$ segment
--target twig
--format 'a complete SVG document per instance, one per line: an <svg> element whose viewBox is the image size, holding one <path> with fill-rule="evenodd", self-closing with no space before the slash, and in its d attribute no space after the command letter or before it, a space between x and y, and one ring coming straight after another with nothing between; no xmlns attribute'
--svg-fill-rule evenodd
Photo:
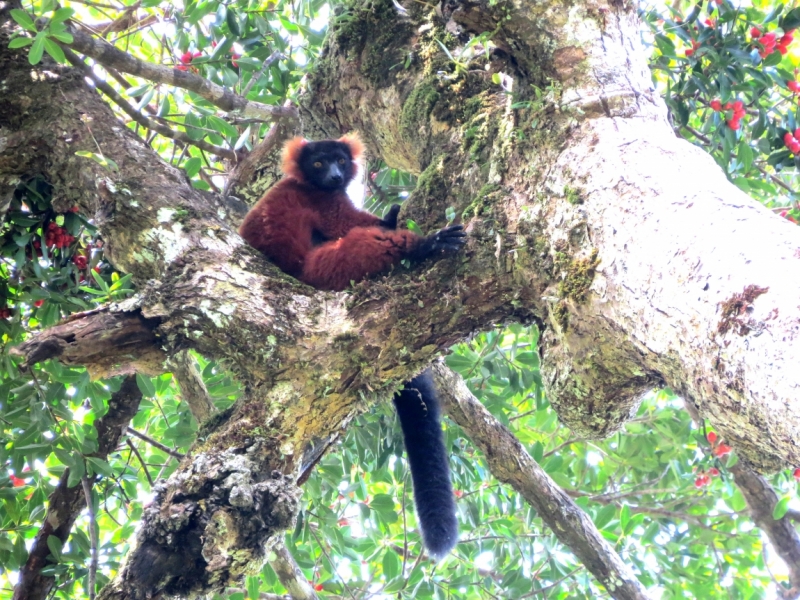
<svg viewBox="0 0 800 600"><path fill-rule="evenodd" d="M270 56L266 58L260 70L252 76L250 80L242 92L242 96L246 97L255 83L278 58L286 60L286 56L276 49Z"/></svg>
<svg viewBox="0 0 800 600"><path fill-rule="evenodd" d="M167 138L182 142L235 161L236 155L232 150L216 146L202 140L194 140L184 132L174 130L150 119L134 108L109 85L94 74L93 70L68 48L64 48L65 56L72 65L82 71L84 75L92 80L97 88L107 96L137 123Z"/></svg>
<svg viewBox="0 0 800 600"><path fill-rule="evenodd" d="M335 563L330 556L319 538L313 528L309 527L308 529L317 542L322 552L328 561L332 571L339 579L350 597L354 600L356 599L352 591L343 577L339 574Z"/></svg>
<svg viewBox="0 0 800 600"><path fill-rule="evenodd" d="M128 426L126 432L139 438L169 455L181 460L185 457L185 455L177 451L170 448L145 434L138 431L129 426Z"/></svg>
<svg viewBox="0 0 800 600"><path fill-rule="evenodd" d="M138 450L129 438L126 442L132 451L137 457L144 471L149 483L151 487L155 484L148 470L147 465Z"/></svg>
<svg viewBox="0 0 800 600"><path fill-rule="evenodd" d="M120 71L155 82L164 83L192 91L223 110L230 112L237 112L245 116L279 119L297 120L298 112L295 107L274 106L248 100L200 76L187 72L141 60L119 49L102 39L95 38L73 27L69 30L73 37L73 42L69 44L58 43L64 48L69 48L92 58L101 65L114 67Z"/></svg>
<svg viewBox="0 0 800 600"><path fill-rule="evenodd" d="M91 551L91 559L89 573L88 588L90 600L94 600L96 594L95 590L96 586L96 576L98 564L98 538L96 517L92 500L92 489L88 478L84 475L82 478L82 484L88 511L90 533Z"/></svg>

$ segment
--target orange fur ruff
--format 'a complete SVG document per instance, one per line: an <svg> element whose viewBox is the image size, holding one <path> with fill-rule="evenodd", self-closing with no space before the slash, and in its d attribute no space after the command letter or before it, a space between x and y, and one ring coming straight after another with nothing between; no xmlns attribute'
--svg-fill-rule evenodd
<svg viewBox="0 0 800 600"><path fill-rule="evenodd" d="M304 182L304 178L299 166L300 153L308 141L301 137L296 137L288 141L284 146L282 162L282 171L287 175L301 182ZM339 138L338 141L347 145L353 158L354 166L357 170L360 165L360 159L364 151L364 145L357 132L352 132Z"/></svg>

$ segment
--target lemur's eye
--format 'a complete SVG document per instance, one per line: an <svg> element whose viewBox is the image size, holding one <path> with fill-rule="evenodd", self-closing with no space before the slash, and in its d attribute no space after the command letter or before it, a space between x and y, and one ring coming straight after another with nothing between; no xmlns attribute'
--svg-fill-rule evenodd
<svg viewBox="0 0 800 600"><path fill-rule="evenodd" d="M340 165L344 165L346 162L346 160L342 158L341 157L338 161L338 162Z"/></svg>
<svg viewBox="0 0 800 600"><path fill-rule="evenodd" d="M320 168L322 167L322 163L319 161L317 161L313 163L313 166L316 168Z"/></svg>

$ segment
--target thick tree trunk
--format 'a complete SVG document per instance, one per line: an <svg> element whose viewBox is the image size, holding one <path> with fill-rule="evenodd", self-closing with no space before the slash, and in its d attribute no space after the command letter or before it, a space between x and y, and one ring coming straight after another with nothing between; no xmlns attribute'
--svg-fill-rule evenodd
<svg viewBox="0 0 800 600"><path fill-rule="evenodd" d="M247 392L232 411L207 421L204 437L170 480L160 486L123 574L102 593L105 598L144 598L155 590L195 597L230 584L259 565L271 543L292 522L298 498L296 483L367 400L382 399L446 347L498 322L535 319L543 328L542 353L548 396L565 422L582 433L604 435L616 429L635 409L643 392L668 384L690 399L749 462L767 469L799 462L800 408L793 401L800 387L797 299L800 288L800 235L731 186L704 153L673 137L662 102L653 94L632 6L541 2L463 2L441 15L414 1L402 16L391 0L352 3L350 18L341 19L313 76L301 112L312 138L359 128L371 147L392 165L420 174L419 185L406 210L424 229L439 227L450 205L463 215L470 235L468 251L459 259L406 269L358 285L349 293L318 293L286 276L241 242L227 220L228 204L196 190L116 121L112 113L73 71L46 64L32 70L23 54L7 49L8 19L0 30L0 78L6 88L0 118L0 186L38 174L53 183L60 207L76 205L97 216L114 266L133 274L141 293L123 308L154 331L168 356L189 347L233 365ZM435 40L445 38L452 47L487 31L498 46L491 65L527 108L511 109L511 97L480 65L456 69ZM75 155L76 150L96 151L95 143L121 167L114 173ZM92 114L91 135L81 117Z"/></svg>
<svg viewBox="0 0 800 600"><path fill-rule="evenodd" d="M430 226L450 203L465 212L476 248L463 282L511 277L510 293L533 292L530 307L546 326L542 340L543 370L549 398L563 421L582 435L607 435L633 414L644 391L666 384L690 399L747 461L765 470L799 463L800 406L794 401L800 388L797 300L800 290L800 237L796 228L774 216L727 181L708 154L674 136L662 101L654 94L633 6L562 5L545 2L494 3L475 1L455 4L445 30L477 35L491 30L500 51L494 65L512 80L518 104L551 77L552 101L531 99L529 109L509 110L510 97L482 73L469 70L459 77L439 75L451 61L435 48L440 29L425 29L423 8L409 7L411 19L400 17L388 1L356 13L358 28L339 28L312 82L306 109L316 116L335 105L333 118L345 128L358 127L392 165L423 173L416 197L423 201ZM414 66L386 77L384 67L410 53ZM422 201L409 209L418 221Z"/></svg>

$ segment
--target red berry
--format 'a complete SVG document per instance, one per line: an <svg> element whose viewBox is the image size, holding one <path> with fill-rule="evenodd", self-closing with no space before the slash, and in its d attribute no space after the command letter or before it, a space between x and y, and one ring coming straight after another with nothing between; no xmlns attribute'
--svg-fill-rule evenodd
<svg viewBox="0 0 800 600"><path fill-rule="evenodd" d="M197 50L191 55L194 57L198 57L202 56L202 51Z"/></svg>
<svg viewBox="0 0 800 600"><path fill-rule="evenodd" d="M26 485L25 480L21 478L19 478L14 475L10 475L9 478L11 481L13 485L13 487L21 487Z"/></svg>
<svg viewBox="0 0 800 600"><path fill-rule="evenodd" d="M700 488L704 486L704 484L703 477L697 477L694 483L695 487Z"/></svg>
<svg viewBox="0 0 800 600"><path fill-rule="evenodd" d="M707 439L709 443L714 444L715 444L718 438L717 434L715 432L711 431L707 433Z"/></svg>
<svg viewBox="0 0 800 600"><path fill-rule="evenodd" d="M44 301L45 300L42 299L34 301L33 305L37 308L41 307L43 305Z"/></svg>
<svg viewBox="0 0 800 600"><path fill-rule="evenodd" d="M10 309L6 307L7 308L4 308L0 309L0 319L8 319L10 318L12 314Z"/></svg>
<svg viewBox="0 0 800 600"><path fill-rule="evenodd" d="M709 103L710 106L713 110L718 112L722 110L722 106L720 100L717 99L713 100Z"/></svg>
<svg viewBox="0 0 800 600"><path fill-rule="evenodd" d="M687 49L685 53L685 56L689 57L693 55L694 54L694 50L692 49Z"/></svg>
<svg viewBox="0 0 800 600"><path fill-rule="evenodd" d="M322 591L324 590L324 586L321 584L318 584L314 585L314 590L317 591Z"/></svg>
<svg viewBox="0 0 800 600"><path fill-rule="evenodd" d="M786 146L789 147L793 144L792 143L796 141L792 133L788 132L784 135L783 140Z"/></svg>
<svg viewBox="0 0 800 600"><path fill-rule="evenodd" d="M761 35L761 31L756 27L752 27L750 31L751 37L755 39L758 39Z"/></svg>
<svg viewBox="0 0 800 600"><path fill-rule="evenodd" d="M800 481L800 468L796 468L793 473L793 477L797 480Z"/></svg>
<svg viewBox="0 0 800 600"><path fill-rule="evenodd" d="M733 130L738 130L740 127L740 123L738 119L731 119L727 121L727 125Z"/></svg>
<svg viewBox="0 0 800 600"><path fill-rule="evenodd" d="M187 50L186 52L181 55L180 60L183 64L187 64L191 63L193 56L192 52Z"/></svg>
<svg viewBox="0 0 800 600"><path fill-rule="evenodd" d="M791 81L787 82L787 88L791 91L795 93L796 93L800 92L800 81Z"/></svg>
<svg viewBox="0 0 800 600"><path fill-rule="evenodd" d="M726 456L726 455L731 453L732 449L731 447L724 443L720 443L714 450L713 452L715 456L720 457Z"/></svg>
<svg viewBox="0 0 800 600"><path fill-rule="evenodd" d="M73 257L73 261L77 268L80 270L86 269L88 264L87 257L82 255L77 255Z"/></svg>
<svg viewBox="0 0 800 600"><path fill-rule="evenodd" d="M709 474L712 476L718 476L720 472L719 471L716 467L713 467L709 469Z"/></svg>

